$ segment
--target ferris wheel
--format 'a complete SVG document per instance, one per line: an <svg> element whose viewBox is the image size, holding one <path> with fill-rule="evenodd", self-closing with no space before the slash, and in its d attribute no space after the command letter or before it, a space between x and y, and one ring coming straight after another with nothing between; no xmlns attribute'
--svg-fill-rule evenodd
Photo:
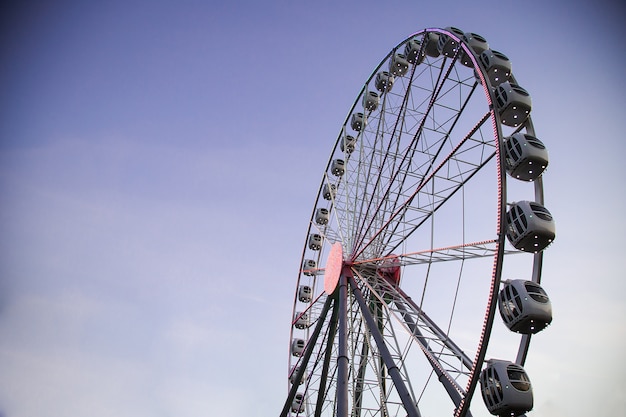
<svg viewBox="0 0 626 417"><path fill-rule="evenodd" d="M291 322L286 400L280 416L437 416L522 415L533 408L533 393L529 376L523 368L532 335L544 329L552 321L551 301L540 285L543 251L555 239L554 219L545 207L542 176L549 162L545 145L536 137L530 115L532 100L513 75L508 57L490 48L483 36L450 27L424 29L396 45L368 77L341 127L323 174L307 229L297 281ZM499 328L507 339L501 348L489 338Z"/></svg>

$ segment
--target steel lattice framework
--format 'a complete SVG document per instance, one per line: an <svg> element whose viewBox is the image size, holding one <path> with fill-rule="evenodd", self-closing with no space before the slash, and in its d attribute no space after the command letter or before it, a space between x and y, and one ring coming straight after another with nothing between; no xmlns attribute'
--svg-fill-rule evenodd
<svg viewBox="0 0 626 417"><path fill-rule="evenodd" d="M542 252L511 257L524 252L506 242L507 180L503 144L507 137L520 132L535 135L528 111L517 124L503 119L509 116L498 101L498 84L491 67L480 61L480 50L458 30L432 28L414 34L392 49L368 78L342 126L323 175L307 231L294 302L289 365L289 393L281 415L332 416L373 416L472 415L472 399L486 358L502 276L507 270L528 271L530 281L541 282ZM328 278L324 265L334 243L340 243L342 260L337 286L328 291ZM541 177L511 188L515 193L531 192L534 200L543 205L543 185ZM527 357L530 335L517 336L516 363L522 365ZM311 296L302 296L302 287L308 288ZM511 73L505 79L515 81Z"/></svg>

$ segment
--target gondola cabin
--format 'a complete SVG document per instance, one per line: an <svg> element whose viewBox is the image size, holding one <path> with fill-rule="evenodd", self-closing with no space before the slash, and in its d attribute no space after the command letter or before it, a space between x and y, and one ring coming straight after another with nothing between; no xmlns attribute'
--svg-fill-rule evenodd
<svg viewBox="0 0 626 417"><path fill-rule="evenodd" d="M353 113L351 119L351 126L354 131L359 132L361 131L365 124L364 114L360 112L356 112L358 113Z"/></svg>
<svg viewBox="0 0 626 417"><path fill-rule="evenodd" d="M306 285L302 285L299 287L298 294L298 299L299 301L304 303L308 303L311 301L312 297L312 289L310 286Z"/></svg>
<svg viewBox="0 0 626 417"><path fill-rule="evenodd" d="M315 275L315 269L317 268L317 264L315 260L310 259L306 259L304 260L303 261L302 267L302 271L305 275L310 276L311 276Z"/></svg>
<svg viewBox="0 0 626 417"><path fill-rule="evenodd" d="M334 199L336 195L336 185L334 184L330 184L326 183L328 184L324 184L323 191L323 198L330 201Z"/></svg>
<svg viewBox="0 0 626 417"><path fill-rule="evenodd" d="M512 331L524 334L535 334L542 330L550 324L552 320L552 310L551 303L547 294L540 285L532 281L518 280L514 280L506 282L499 294L498 301L500 314L506 326Z"/></svg>
<svg viewBox="0 0 626 417"><path fill-rule="evenodd" d="M295 328L300 329L305 329L305 328L309 327L309 316L308 312L296 312L295 315L293 324Z"/></svg>
<svg viewBox="0 0 626 417"><path fill-rule="evenodd" d="M450 36L445 34L440 34L439 37L437 47L439 53L447 57L452 57L456 54L460 47L460 43ZM458 37L463 39L464 32L458 28L452 27L447 27L446 30L452 33Z"/></svg>
<svg viewBox="0 0 626 417"><path fill-rule="evenodd" d="M291 411L295 413L303 413L304 411L304 395L301 393L297 393L295 396L291 406Z"/></svg>
<svg viewBox="0 0 626 417"><path fill-rule="evenodd" d="M381 92L388 92L392 89L394 82L394 78L389 72L385 71L380 71L382 72L377 73L375 80L375 85L377 90Z"/></svg>
<svg viewBox="0 0 626 417"><path fill-rule="evenodd" d="M435 58L439 57L440 53L438 49L439 34L434 32L429 32L424 35L424 44L425 42L424 48L426 55Z"/></svg>
<svg viewBox="0 0 626 417"><path fill-rule="evenodd" d="M502 124L507 126L516 127L525 122L529 115L531 110L532 104L531 98L528 92L524 89L516 84L512 84L508 81L499 85L496 90L495 95L496 106L500 116Z"/></svg>
<svg viewBox="0 0 626 417"><path fill-rule="evenodd" d="M488 410L492 415L499 416L520 416L533 408L533 396L532 389L529 378L522 367L509 361L497 360L490 360L485 369L481 372L480 379L481 393Z"/></svg>
<svg viewBox="0 0 626 417"><path fill-rule="evenodd" d="M349 135L347 135L342 137L340 144L341 151L346 153L349 154L353 152L355 148L356 144L356 140L353 136Z"/></svg>
<svg viewBox="0 0 626 417"><path fill-rule="evenodd" d="M301 356L304 350L305 346L305 341L302 339L294 339L292 342L291 347L291 351L292 355L297 357Z"/></svg>
<svg viewBox="0 0 626 417"><path fill-rule="evenodd" d="M409 62L403 54L397 53L392 56L389 62L389 73L395 76L403 76L408 71L409 67Z"/></svg>
<svg viewBox="0 0 626 417"><path fill-rule="evenodd" d="M342 176L345 172L345 161L341 159L336 159L332 161L331 166L331 173L336 176Z"/></svg>
<svg viewBox="0 0 626 417"><path fill-rule="evenodd" d="M548 152L544 144L537 138L529 134L518 132L509 137L504 138L505 162L505 166L508 174L517 179L524 181L532 181L537 179L544 171L548 164Z"/></svg>
<svg viewBox="0 0 626 417"><path fill-rule="evenodd" d="M325 225L328 223L329 219L329 210L325 208L318 208L315 213L315 222L320 225Z"/></svg>
<svg viewBox="0 0 626 417"><path fill-rule="evenodd" d="M404 54L407 60L410 64L419 65L423 60L426 53L422 51L420 39L414 38L408 41L407 41L405 45Z"/></svg>
<svg viewBox="0 0 626 417"><path fill-rule="evenodd" d="M500 52L489 49L482 52L479 57L479 60L482 66L486 71L492 87L496 87L509 80L511 73L512 65L508 57Z"/></svg>
<svg viewBox="0 0 626 417"><path fill-rule="evenodd" d="M292 367L289 379L290 379L290 383L293 384L296 382L297 374L299 373L300 367L293 366L295 367ZM299 382L299 386L300 385L307 381L306 380L308 375L307 376L306 370L305 370Z"/></svg>
<svg viewBox="0 0 626 417"><path fill-rule="evenodd" d="M489 46L485 38L480 35L473 33L464 33L462 40L466 43L476 56L480 56L483 52L489 48ZM460 61L464 66L473 67L473 63L471 59L464 51Z"/></svg>
<svg viewBox="0 0 626 417"><path fill-rule="evenodd" d="M555 224L551 214L546 208L539 203L527 201L522 201L512 204L506 215L506 236L513 246L518 249L527 252L535 253L544 250L547 246L551 244L555 237Z"/></svg>
<svg viewBox="0 0 626 417"><path fill-rule="evenodd" d="M318 234L310 234L308 244L309 248L316 251L321 249L322 241L322 236Z"/></svg>
<svg viewBox="0 0 626 417"><path fill-rule="evenodd" d="M363 96L362 102L364 109L370 111L374 111L378 107L379 101L379 94L374 91L366 91L364 95Z"/></svg>

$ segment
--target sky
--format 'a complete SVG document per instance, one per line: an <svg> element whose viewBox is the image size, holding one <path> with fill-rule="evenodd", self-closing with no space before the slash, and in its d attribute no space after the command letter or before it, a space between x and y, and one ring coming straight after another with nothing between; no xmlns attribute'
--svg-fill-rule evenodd
<svg viewBox="0 0 626 417"><path fill-rule="evenodd" d="M624 187L626 145L623 138L625 9L616 2L515 1L435 2L402 1L234 2L113 0L108 2L44 1L5 2L0 8L0 403L0 417L167 416L276 416L285 398L291 308L307 225L326 161L347 113L367 77L394 45L423 28L452 26L480 34L512 60L515 77L532 96L534 128L551 153L544 181L546 205L556 219L557 238L545 255L542 284L553 300L554 324L533 339L526 366L535 388L535 409L529 416L623 415L626 399L622 384L626 349L623 238L626 232Z"/></svg>

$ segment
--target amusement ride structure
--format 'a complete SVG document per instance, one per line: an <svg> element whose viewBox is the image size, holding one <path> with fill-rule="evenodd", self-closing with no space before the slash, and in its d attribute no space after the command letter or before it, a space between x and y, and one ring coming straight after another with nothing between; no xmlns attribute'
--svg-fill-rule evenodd
<svg viewBox="0 0 626 417"><path fill-rule="evenodd" d="M451 27L424 29L396 45L368 77L341 127L322 177L307 228L295 292L290 335L286 399L280 416L394 416L426 417L486 415L519 416L533 409L533 393L529 376L523 368L532 335L544 329L552 320L551 302L540 284L544 249L555 239L554 220L545 205L542 175L548 164L547 147L537 138L531 119L531 97L514 76L510 60L502 53L491 49L484 37ZM506 348L492 351L491 336L499 326L506 331ZM510 357L497 356L511 351Z"/></svg>

